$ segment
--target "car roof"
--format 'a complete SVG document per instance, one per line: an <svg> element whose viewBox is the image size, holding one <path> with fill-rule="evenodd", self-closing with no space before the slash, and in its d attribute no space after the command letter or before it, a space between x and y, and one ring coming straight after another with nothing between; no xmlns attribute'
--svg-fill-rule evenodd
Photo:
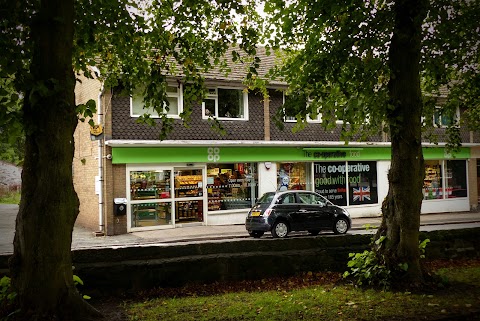
<svg viewBox="0 0 480 321"><path fill-rule="evenodd" d="M276 199L282 196L282 195L294 193L296 194L307 193L312 193L316 194L315 192L306 190L285 190L287 191L284 191L268 192L264 194L270 193L272 193L274 194L274 198Z"/></svg>
<svg viewBox="0 0 480 321"><path fill-rule="evenodd" d="M278 195L282 195L288 193L314 193L314 192L306 190L287 190L285 191L279 191L275 193Z"/></svg>

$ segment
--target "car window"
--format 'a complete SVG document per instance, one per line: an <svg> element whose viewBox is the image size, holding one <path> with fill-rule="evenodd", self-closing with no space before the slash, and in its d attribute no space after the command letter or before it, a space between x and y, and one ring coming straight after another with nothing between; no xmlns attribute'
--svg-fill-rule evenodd
<svg viewBox="0 0 480 321"><path fill-rule="evenodd" d="M295 196L294 194L285 194L282 198L281 203L284 204L291 204L296 203Z"/></svg>
<svg viewBox="0 0 480 321"><path fill-rule="evenodd" d="M258 201L258 203L271 203L275 195L275 193L273 192L269 192L264 194L263 194L261 198Z"/></svg>
<svg viewBox="0 0 480 321"><path fill-rule="evenodd" d="M302 203L308 204L312 204L325 206L326 202L326 201L323 197L313 194L300 194L298 195Z"/></svg>
<svg viewBox="0 0 480 321"><path fill-rule="evenodd" d="M319 195L312 194L313 197L316 205L317 204L324 206L327 204L327 200L323 197Z"/></svg>
<svg viewBox="0 0 480 321"><path fill-rule="evenodd" d="M313 195L309 194L300 194L298 195L302 203L309 204L314 204L314 200L312 198Z"/></svg>

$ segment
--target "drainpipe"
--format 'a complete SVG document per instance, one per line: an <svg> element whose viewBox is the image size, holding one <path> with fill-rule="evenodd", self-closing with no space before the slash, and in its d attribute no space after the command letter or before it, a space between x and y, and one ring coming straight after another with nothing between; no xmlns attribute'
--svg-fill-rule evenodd
<svg viewBox="0 0 480 321"><path fill-rule="evenodd" d="M99 180L98 184L100 185L99 192L98 201L99 208L98 206L99 214L99 230L96 234L99 236L105 235L104 214L104 203L103 190L104 186L103 163L104 159L103 155L104 141L104 135L98 142L98 174ZM98 96L98 100L97 121L98 124L102 124L103 118L103 108L101 100L104 92L103 82Z"/></svg>

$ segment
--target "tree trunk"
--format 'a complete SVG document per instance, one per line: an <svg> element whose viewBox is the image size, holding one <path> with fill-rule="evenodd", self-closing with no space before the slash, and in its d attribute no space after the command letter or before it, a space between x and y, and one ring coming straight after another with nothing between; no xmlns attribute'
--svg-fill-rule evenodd
<svg viewBox="0 0 480 321"><path fill-rule="evenodd" d="M426 15L427 0L400 0L395 2L395 25L391 42L389 56L389 65L391 73L389 84L390 105L387 112L387 116L390 128L392 151L391 167L388 175L389 181L389 192L382 205L382 222L375 238L386 236L384 243L376 252L384 255L388 269L398 269L398 264L407 263L408 269L403 280L393 280L407 286L424 282L420 263L419 240L420 214L423 196L422 192L424 173L424 162L421 141L421 119L423 106L420 85L420 65L422 34L422 23Z"/></svg>
<svg viewBox="0 0 480 321"><path fill-rule="evenodd" d="M31 39L34 51L30 69L32 86L25 94L23 113L26 136L26 153L22 175L22 196L18 215L16 221L16 231L14 241L14 254L10 263L13 285L18 294L19 303L23 320L63 320L86 319L100 314L84 301L76 289L73 282L71 251L72 231L78 212L79 202L73 186L72 177L72 162L74 150L73 134L77 123L74 92L75 81L72 66L74 0L43 0L31 26Z"/></svg>

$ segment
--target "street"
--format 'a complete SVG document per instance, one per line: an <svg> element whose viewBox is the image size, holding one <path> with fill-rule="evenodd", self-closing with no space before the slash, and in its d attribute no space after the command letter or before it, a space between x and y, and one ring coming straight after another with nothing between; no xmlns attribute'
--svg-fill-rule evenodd
<svg viewBox="0 0 480 321"><path fill-rule="evenodd" d="M79 226L75 227L73 233L72 249L79 249L113 247L131 247L155 244L159 246L177 243L184 244L188 242L221 242L225 240L246 239L250 238L243 224L236 225L204 226L199 224L180 228L146 231L110 236L95 236L92 231ZM471 212L448 213L434 214L421 214L421 231L457 229L480 227L480 212ZM0 254L13 253L13 242L16 216L18 211L18 205L0 204ZM376 229L366 229L367 225L371 228L380 225L381 217L363 217L361 218L352 218L352 227L347 234L373 234ZM292 232L289 237L307 236L307 232ZM329 231L324 231L318 235L334 235ZM261 238L271 238L270 232Z"/></svg>

